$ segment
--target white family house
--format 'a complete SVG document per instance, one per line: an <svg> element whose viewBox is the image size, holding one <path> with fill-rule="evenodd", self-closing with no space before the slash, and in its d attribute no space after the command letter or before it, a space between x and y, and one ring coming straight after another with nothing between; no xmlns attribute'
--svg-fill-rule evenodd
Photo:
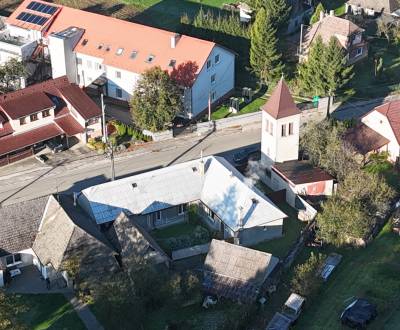
<svg viewBox="0 0 400 330"><path fill-rule="evenodd" d="M392 101L376 107L362 117L360 123L354 128L349 130L344 139L353 146L358 153L364 156L364 160L367 160L367 156L372 153L380 152L384 151L389 153L389 160L393 162L399 162L400 152L400 101Z"/></svg>
<svg viewBox="0 0 400 330"><path fill-rule="evenodd" d="M53 79L65 75L73 82L82 87L90 87L110 97L125 101L129 100L142 73L153 66L159 66L170 73L175 70L176 75L182 77L193 76L188 82L181 81L184 98L184 111L181 115L192 118L208 108L209 99L213 104L234 90L235 57L234 53L212 42L109 17L46 2L25 0L6 21L7 32L11 38L24 38L44 49L44 53L49 54L51 61Z"/></svg>
<svg viewBox="0 0 400 330"><path fill-rule="evenodd" d="M307 162L298 160L299 154L300 123L301 113L295 104L288 88L282 78L268 101L262 108L262 128L261 151L261 161L266 170L266 183L275 191L286 190L286 200L293 207L300 208L301 201L299 196L323 196L333 194L334 179L322 170L314 167Z"/></svg>
<svg viewBox="0 0 400 330"><path fill-rule="evenodd" d="M369 16L374 16L378 14L383 14L396 16L400 16L400 2L397 0L348 0L345 5L347 5L345 9L346 13L350 13L355 15L359 15L363 14Z"/></svg>
<svg viewBox="0 0 400 330"><path fill-rule="evenodd" d="M147 230L158 228L185 221L188 216L188 210L191 205L197 205L196 209L206 224L214 231L219 232L221 237L232 240L241 245L252 245L264 240L282 236L284 213L277 208L264 194L247 182L243 175L239 172L223 158L210 156L205 158L171 166L88 188L82 191L77 198L79 205L100 225L106 228L123 212L135 222Z"/></svg>

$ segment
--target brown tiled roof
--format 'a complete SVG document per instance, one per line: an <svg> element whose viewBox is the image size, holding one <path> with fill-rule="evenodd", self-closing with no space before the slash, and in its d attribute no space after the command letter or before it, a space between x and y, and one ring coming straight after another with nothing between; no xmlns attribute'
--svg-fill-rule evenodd
<svg viewBox="0 0 400 330"><path fill-rule="evenodd" d="M59 88L59 91L62 97L64 97L79 113L83 118L87 120L101 115L101 110L93 100L75 84L69 84L69 85Z"/></svg>
<svg viewBox="0 0 400 330"><path fill-rule="evenodd" d="M32 145L49 139L55 137L64 133L56 124L53 123L48 125L40 127L36 129L28 131L27 132L15 135L8 135L4 137L0 138L0 156Z"/></svg>
<svg viewBox="0 0 400 330"><path fill-rule="evenodd" d="M0 257L9 254L18 252L25 249L31 248L39 227L40 222L48 197L48 196L0 207Z"/></svg>
<svg viewBox="0 0 400 330"><path fill-rule="evenodd" d="M377 150L390 142L389 140L378 133L369 127L364 124L361 124L356 127L349 129L344 136L344 140L354 147L358 153L364 155L371 151Z"/></svg>
<svg viewBox="0 0 400 330"><path fill-rule="evenodd" d="M261 108L264 112L265 111L273 117L273 118L278 119L296 115L301 113L295 104L292 97L290 92L286 84L283 79L281 79L273 92L271 96L268 100Z"/></svg>
<svg viewBox="0 0 400 330"><path fill-rule="evenodd" d="M0 103L0 107L6 112L11 119L17 119L21 117L29 115L33 113L39 112L45 109L48 109L54 107L54 104L50 98L43 92L37 92L27 95L23 95L10 99L6 98L7 95L5 96L3 101Z"/></svg>
<svg viewBox="0 0 400 330"><path fill-rule="evenodd" d="M264 282L274 269L278 263L279 259L267 253L217 240L213 238L204 265L205 276L203 284L205 290L214 294L235 300L246 302L253 302L257 297L258 291Z"/></svg>
<svg viewBox="0 0 400 330"><path fill-rule="evenodd" d="M286 180L291 182L294 184L301 184L333 180L333 177L320 168L313 167L308 161L302 161L294 160L281 163L276 163L272 168L274 171Z"/></svg>
<svg viewBox="0 0 400 330"><path fill-rule="evenodd" d="M398 143L400 144L400 100L395 101L389 102L377 107L373 110L377 111L383 115L386 116L396 138Z"/></svg>
<svg viewBox="0 0 400 330"><path fill-rule="evenodd" d="M305 33L304 46L307 47L319 36L321 37L324 43L328 43L332 37L339 36L337 35L347 37L357 32L363 32L364 30L352 22L348 20L339 17L327 15L321 20L313 24L311 28ZM346 48L346 44L340 44L345 48ZM340 43L341 40L338 39Z"/></svg>
<svg viewBox="0 0 400 330"><path fill-rule="evenodd" d="M14 132L12 127L10 123L10 122L6 121L8 122L3 123L3 128L0 128L0 137L2 137L10 134Z"/></svg>
<svg viewBox="0 0 400 330"><path fill-rule="evenodd" d="M372 9L377 12L381 12L382 10L386 13L391 13L395 11L400 8L400 2L397 0L349 0L348 3L352 5L358 6L362 8L365 8Z"/></svg>
<svg viewBox="0 0 400 330"><path fill-rule="evenodd" d="M85 128L80 125L74 118L71 114L70 114L55 118L55 123L69 136L73 136L77 134L81 133L85 131Z"/></svg>
<svg viewBox="0 0 400 330"><path fill-rule="evenodd" d="M9 117L15 119L53 107L57 106L52 97L62 98L72 105L85 120L101 115L101 110L91 98L81 89L75 84L69 83L67 76L58 78L49 80L29 86L23 89L2 95L0 95L0 106Z"/></svg>

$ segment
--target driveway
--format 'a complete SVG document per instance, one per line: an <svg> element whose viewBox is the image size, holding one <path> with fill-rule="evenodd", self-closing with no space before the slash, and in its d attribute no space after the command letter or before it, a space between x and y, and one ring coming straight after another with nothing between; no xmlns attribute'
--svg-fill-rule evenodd
<svg viewBox="0 0 400 330"><path fill-rule="evenodd" d="M11 293L30 294L53 293L64 293L71 292L71 290L65 287L65 282L61 279L54 281L50 284L50 289L47 289L45 280L42 278L40 273L35 266L32 265L21 268L21 274L13 277L11 282L7 286L6 291Z"/></svg>

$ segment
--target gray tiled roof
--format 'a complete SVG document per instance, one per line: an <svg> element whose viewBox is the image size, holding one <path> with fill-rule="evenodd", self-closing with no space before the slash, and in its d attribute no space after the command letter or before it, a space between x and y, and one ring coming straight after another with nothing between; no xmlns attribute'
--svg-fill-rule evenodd
<svg viewBox="0 0 400 330"><path fill-rule="evenodd" d="M31 248L36 236L47 201L48 196L0 207L0 257L11 253L15 253L24 249Z"/></svg>

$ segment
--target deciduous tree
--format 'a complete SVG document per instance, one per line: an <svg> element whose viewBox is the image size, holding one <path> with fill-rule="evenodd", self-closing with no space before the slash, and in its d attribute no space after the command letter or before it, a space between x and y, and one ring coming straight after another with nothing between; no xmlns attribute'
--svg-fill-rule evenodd
<svg viewBox="0 0 400 330"><path fill-rule="evenodd" d="M20 79L26 76L26 71L25 67L23 63L17 59L12 58L0 67L0 93L6 93L20 88Z"/></svg>
<svg viewBox="0 0 400 330"><path fill-rule="evenodd" d="M169 75L159 67L154 67L144 72L138 82L131 101L131 110L134 122L141 128L155 132L165 129L182 109L182 96L180 91L175 82L173 82Z"/></svg>

